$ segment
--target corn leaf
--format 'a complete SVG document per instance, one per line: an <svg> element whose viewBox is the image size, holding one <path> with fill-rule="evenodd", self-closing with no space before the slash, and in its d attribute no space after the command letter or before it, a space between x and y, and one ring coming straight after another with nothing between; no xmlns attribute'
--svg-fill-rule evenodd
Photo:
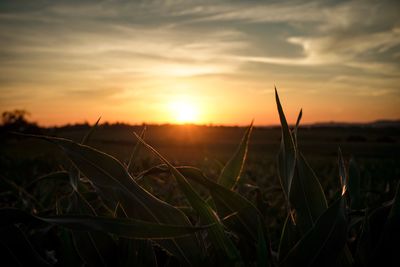
<svg viewBox="0 0 400 267"><path fill-rule="evenodd" d="M175 178L180 188L188 200L191 205L198 213L200 218L204 223L208 224L212 224L215 226L209 227L208 231L211 241L217 250L224 252L230 261L238 261L240 257L239 252L224 231L223 226L219 218L209 204L200 197L180 171L179 171L160 154L157 151L138 136L136 136L143 144L146 147L159 158L163 162L167 165L170 171Z"/></svg>
<svg viewBox="0 0 400 267"><path fill-rule="evenodd" d="M276 88L275 89L275 93L276 101L282 129L282 136L280 148L278 155L278 171L282 187L286 197L289 199L289 194L291 187L295 169L296 159L296 147L285 116L279 98Z"/></svg>
<svg viewBox="0 0 400 267"><path fill-rule="evenodd" d="M0 215L8 217L7 223L10 225L16 223L44 222L61 226L74 230L81 231L97 231L109 233L122 237L140 239L167 239L194 234L196 232L213 227L213 225L200 226L196 227L192 226L186 226L155 223L140 220L125 218L112 218L100 216L80 215L70 215L68 214L48 217L34 216L17 209L7 208L5 209L0 209ZM2 222L3 227L6 222Z"/></svg>
<svg viewBox="0 0 400 267"><path fill-rule="evenodd" d="M139 151L140 146L140 142L138 141L135 145L131 153L129 160L127 164L127 171L130 173L132 170L134 166L134 162L136 159L137 155ZM140 134L140 136L143 140L145 135L146 129L146 127L144 127Z"/></svg>
<svg viewBox="0 0 400 267"><path fill-rule="evenodd" d="M101 118L100 116L96 122L85 135L82 139L81 142L81 144L87 144L87 143L90 139L93 134L97 128Z"/></svg>
<svg viewBox="0 0 400 267"><path fill-rule="evenodd" d="M327 202L322 188L315 174L306 161L303 155L299 152L297 160L296 171L292 183L292 187L289 198L291 204L294 208L296 212L296 224L298 224L301 233L307 232L315 223L317 219L327 208Z"/></svg>
<svg viewBox="0 0 400 267"><path fill-rule="evenodd" d="M220 218L225 218L231 215L230 219L225 221L225 225L230 229L237 233L252 239L253 242L257 242L258 238L258 222L261 221L262 216L256 207L249 201L241 195L218 184L206 177L199 169L191 167L177 167L178 171L182 173L186 177L202 185L208 189L216 206L217 212Z"/></svg>
<svg viewBox="0 0 400 267"><path fill-rule="evenodd" d="M286 218L281 235L278 252L278 260L280 261L284 259L289 251L292 249L300 238L300 234L291 219L289 214Z"/></svg>
<svg viewBox="0 0 400 267"><path fill-rule="evenodd" d="M250 137L253 125L252 121L250 125L247 129L236 151L230 159L226 164L222 170L220 175L218 179L218 183L225 187L230 189L234 187L240 178L244 165L247 155L249 139Z"/></svg>
<svg viewBox="0 0 400 267"><path fill-rule="evenodd" d="M46 136L24 135L52 142L59 146L65 153L82 174L84 174L101 194L104 200L110 199L115 203L121 203L130 218L142 220L169 225L178 225L190 227L191 223L183 212L165 202L160 200L145 190L135 182L126 169L118 160L107 154L88 146L79 144L67 139ZM203 259L202 250L196 236L193 235L183 238L160 241L162 246L181 261L187 265L200 265Z"/></svg>
<svg viewBox="0 0 400 267"><path fill-rule="evenodd" d="M285 258L280 263L281 266L326 266L336 262L346 243L347 229L347 223L345 211L345 202L343 196L342 196L331 205L318 219L315 224L298 242L289 252Z"/></svg>
<svg viewBox="0 0 400 267"><path fill-rule="evenodd" d="M300 109L300 111L298 115L295 127L292 131L292 136L294 141L295 147L298 147L297 137L298 133L298 130L302 116L302 109Z"/></svg>

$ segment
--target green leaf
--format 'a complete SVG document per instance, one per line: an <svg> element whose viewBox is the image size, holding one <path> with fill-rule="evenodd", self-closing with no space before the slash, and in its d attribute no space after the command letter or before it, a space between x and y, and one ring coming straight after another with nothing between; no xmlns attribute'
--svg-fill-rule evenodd
<svg viewBox="0 0 400 267"><path fill-rule="evenodd" d="M290 214L288 214L285 221L281 235L279 246L278 255L278 260L280 261L284 259L289 251L293 248L300 238L300 233L299 233L297 228L296 227L292 222Z"/></svg>
<svg viewBox="0 0 400 267"><path fill-rule="evenodd" d="M253 242L257 242L258 238L258 222L262 220L262 216L256 207L249 201L241 195L218 184L206 177L199 169L191 167L177 167L178 171L188 178L204 186L209 190L216 207L219 218L225 218L230 216L230 219L225 221L226 226L237 233L248 238L252 239Z"/></svg>
<svg viewBox="0 0 400 267"><path fill-rule="evenodd" d="M141 143L138 141L135 145L132 151L131 155L127 164L127 171L130 173L132 170L134 166L134 162L136 159L137 155L139 151L140 145ZM145 135L146 129L146 127L143 127L143 129L140 134L140 136L143 140Z"/></svg>
<svg viewBox="0 0 400 267"><path fill-rule="evenodd" d="M183 212L165 202L160 200L138 185L119 161L113 157L107 154L88 146L79 144L67 139L46 136L26 135L30 137L37 138L52 142L59 146L66 154L72 162L89 180L100 193L105 202L111 200L112 203L121 203L130 218L138 219L162 224L171 225L191 226L190 222ZM203 259L202 250L197 238L194 234L183 238L160 241L160 244L168 251L179 259L183 263L187 265L200 265Z"/></svg>
<svg viewBox="0 0 400 267"><path fill-rule="evenodd" d="M169 239L193 234L201 230L213 227L213 225L209 225L196 227L190 226L171 225L167 224L155 223L140 220L125 218L112 218L100 216L80 215L63 215L47 217L36 216L30 215L20 210L14 209L0 209L0 215L14 218L13 223L26 223L32 221L40 221L65 227L73 230L82 231L97 231L109 233L122 237L140 239Z"/></svg>
<svg viewBox="0 0 400 267"><path fill-rule="evenodd" d="M299 226L300 232L305 233L315 224L317 218L321 216L327 208L327 202L322 188L314 172L305 159L303 155L299 152L297 160L296 171L292 183L292 187L289 198L291 204L294 208L296 212L296 224Z"/></svg>
<svg viewBox="0 0 400 267"><path fill-rule="evenodd" d="M236 184L240 178L247 155L248 146L249 140L251 134L253 123L252 121L250 125L246 130L241 142L238 147L236 151L230 159L226 164L222 170L220 175L218 179L218 183L227 188L233 188Z"/></svg>
<svg viewBox="0 0 400 267"><path fill-rule="evenodd" d="M295 147L299 146L298 145L298 144L297 140L298 130L302 116L302 109L300 109L300 111L298 115L295 127L292 132L293 139L295 144Z"/></svg>
<svg viewBox="0 0 400 267"><path fill-rule="evenodd" d="M297 154L295 144L291 133L284 113L282 108L276 88L275 87L275 92L277 107L280 119L282 130L282 136L280 149L278 155L278 171L282 187L286 197L289 199L289 193L291 189L292 181L294 174Z"/></svg>
<svg viewBox="0 0 400 267"><path fill-rule="evenodd" d="M95 131L98 126L98 125L100 121L101 117L100 116L96 122L85 135L82 139L81 142L81 144L86 144L89 140Z"/></svg>
<svg viewBox="0 0 400 267"><path fill-rule="evenodd" d="M198 213L202 221L207 224L213 224L213 226L208 229L209 236L213 245L218 249L224 252L228 258L232 261L239 261L240 256L239 252L224 231L223 226L219 218L209 204L201 198L182 174L180 171L179 171L160 154L152 147L143 140L137 135L136 136L143 144L146 147L166 164L178 183L178 185L188 200L191 205Z"/></svg>
<svg viewBox="0 0 400 267"><path fill-rule="evenodd" d="M326 266L336 262L346 243L347 235L347 223L345 211L345 201L343 197L340 197L318 219L315 224L298 242L289 252L286 257L282 261L280 266Z"/></svg>

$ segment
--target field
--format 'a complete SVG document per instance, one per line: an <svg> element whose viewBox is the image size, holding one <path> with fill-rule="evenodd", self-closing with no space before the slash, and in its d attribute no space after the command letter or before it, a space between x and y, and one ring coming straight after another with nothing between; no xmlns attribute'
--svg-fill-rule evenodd
<svg viewBox="0 0 400 267"><path fill-rule="evenodd" d="M363 207L367 205L367 210L387 205L395 195L395 189L400 176L400 128L397 124L387 125L372 124L368 125L313 125L298 128L296 145L315 172L322 187L329 206L335 206L343 186L343 170L355 162L359 173L359 191L368 193L361 208L349 209L361 216L349 219L349 238L356 238L356 242L349 242L349 249L353 255L350 262L368 265L359 254L359 237L364 230L363 217L369 214ZM45 216L64 213L69 210L71 193L69 187L55 182L39 185L35 181L50 173L62 174L75 172L70 160L79 168L79 162L61 145L67 152L63 154L57 144L35 138L3 132L0 147L1 192L0 201L1 208L13 208L38 215ZM280 262L278 253L282 253L282 234L288 208L284 193L285 188L278 171L278 157L282 136L281 127L254 127L248 141L247 157L235 188L236 192L254 204L262 215L264 221L268 259L261 259L247 251L252 245L237 244L242 254L241 264L252 265L263 262L274 265ZM116 158L126 166L134 150L135 164L128 169L139 185L155 196L185 211L188 217L198 226L198 217L190 207L195 202L179 180L174 179L162 170L150 171L145 175L146 171L164 162L143 145L138 145L134 132L140 134L145 126L118 125L101 124L91 129L87 124L39 130L45 135L70 139L79 143L87 133L91 133L86 144ZM216 182L225 165L238 148L247 127L198 126L194 125L147 125L143 139L175 166L193 166L202 171L205 176ZM46 244L39 243L35 234L26 239L35 247L41 259L60 266L85 262L89 265L96 263L97 257L88 247L86 257L75 251L70 263L66 260L70 255L60 251L66 247L65 240L54 243L53 239L69 233L59 229L59 233L46 233ZM126 248L125 240L130 240L137 257L130 262L147 265L149 259L142 255L141 249L150 246L153 260L150 264L160 266L177 264L182 259L167 256L162 243L135 243L133 239L117 238L119 248ZM99 203L90 185L83 183L80 191L98 214L107 215L108 211L103 209L113 206L104 199L104 205ZM190 184L203 199L211 197L205 188L191 181ZM223 260L215 253L220 250L210 251L212 263L221 262L225 264L237 261L234 256L228 261ZM79 231L73 230L72 235L76 249L85 244ZM106 249L108 255L103 257L103 264L108 265L114 252ZM14 256L13 248L3 239L2 243ZM77 225L65 223L68 228L81 230ZM338 155L339 146L343 155L343 163ZM292 266L290 258L281 264ZM125 206L119 214L127 212L130 208ZM199 221L204 223L211 219L207 216ZM31 228L17 227L24 232ZM301 211L296 208L297 216L301 216ZM201 262L190 263L197 266ZM122 260L121 266L127 264ZM92 229L85 226L84 230ZM63 222L56 223L62 226Z"/></svg>

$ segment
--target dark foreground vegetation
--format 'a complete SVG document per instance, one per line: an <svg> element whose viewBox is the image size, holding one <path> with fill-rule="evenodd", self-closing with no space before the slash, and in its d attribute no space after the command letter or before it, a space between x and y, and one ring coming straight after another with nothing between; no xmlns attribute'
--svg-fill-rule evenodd
<svg viewBox="0 0 400 267"><path fill-rule="evenodd" d="M79 125L60 128L42 129L26 121L23 113L19 120L3 122L0 161L0 249L2 266L191 266L398 266L400 231L400 194L399 189L400 165L400 128L395 125L321 125L317 127L300 127L301 113L296 124L289 128L277 95L277 105L282 127L270 128L209 127L193 125L133 127L125 125Z"/></svg>

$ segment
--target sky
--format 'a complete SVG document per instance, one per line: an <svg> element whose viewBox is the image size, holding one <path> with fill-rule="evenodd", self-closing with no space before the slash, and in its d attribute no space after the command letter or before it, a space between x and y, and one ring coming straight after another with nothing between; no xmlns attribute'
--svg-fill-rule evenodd
<svg viewBox="0 0 400 267"><path fill-rule="evenodd" d="M0 112L17 109L25 109L31 113L30 119L46 126L87 121L95 122L100 115L103 121L135 123L170 123L191 122L203 124L246 125L254 118L256 125L278 124L274 92L276 86L289 121L293 123L300 108L303 108L303 122L367 122L382 119L400 119L400 1L183 1L177 0L155 1L16 1L1 0L0 5Z"/></svg>

